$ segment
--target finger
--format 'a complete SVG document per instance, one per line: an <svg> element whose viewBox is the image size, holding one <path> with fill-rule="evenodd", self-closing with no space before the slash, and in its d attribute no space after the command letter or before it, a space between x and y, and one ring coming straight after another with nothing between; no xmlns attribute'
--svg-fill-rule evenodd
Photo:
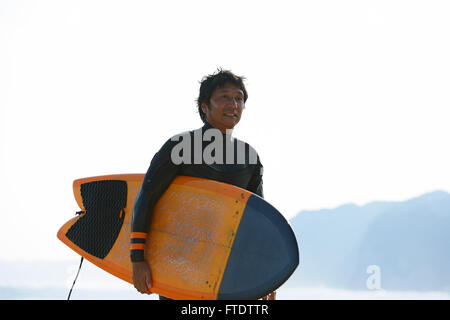
<svg viewBox="0 0 450 320"><path fill-rule="evenodd" d="M147 287L145 283L145 281L141 280L136 282L135 287L139 292L143 294L147 294L149 293Z"/></svg>
<svg viewBox="0 0 450 320"><path fill-rule="evenodd" d="M134 284L135 289L140 293L143 293L140 286L136 281Z"/></svg>
<svg viewBox="0 0 450 320"><path fill-rule="evenodd" d="M146 279L146 286L148 289L152 287L152 279L150 274L147 274Z"/></svg>

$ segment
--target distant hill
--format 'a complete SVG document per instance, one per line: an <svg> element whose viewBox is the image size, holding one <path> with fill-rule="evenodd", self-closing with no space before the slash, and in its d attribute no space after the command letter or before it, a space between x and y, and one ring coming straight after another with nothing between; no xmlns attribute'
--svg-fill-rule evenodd
<svg viewBox="0 0 450 320"><path fill-rule="evenodd" d="M314 211L302 211L290 221L299 242L300 256L300 265L286 285L313 286L322 285L336 288L365 290L366 281L371 274L367 274L367 268L372 265L378 266L380 271L381 288L387 290L450 290L450 193L437 191L403 202L375 202L362 206L347 204L337 208Z"/></svg>

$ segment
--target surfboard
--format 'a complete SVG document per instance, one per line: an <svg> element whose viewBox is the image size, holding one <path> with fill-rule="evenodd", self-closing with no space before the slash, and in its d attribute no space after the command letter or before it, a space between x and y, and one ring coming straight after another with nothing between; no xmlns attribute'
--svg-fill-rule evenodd
<svg viewBox="0 0 450 320"><path fill-rule="evenodd" d="M151 267L152 277L152 292L177 300L258 299L277 289L290 277L299 264L299 252L296 238L289 224L280 212L261 197L241 188L217 181L178 175L159 200L154 208L146 245L145 256ZM144 178L144 174L119 174L78 179L73 182L73 190L76 201L81 210L58 230L57 236L64 244L100 268L125 281L132 283L132 266L129 256L132 215L134 204Z"/></svg>

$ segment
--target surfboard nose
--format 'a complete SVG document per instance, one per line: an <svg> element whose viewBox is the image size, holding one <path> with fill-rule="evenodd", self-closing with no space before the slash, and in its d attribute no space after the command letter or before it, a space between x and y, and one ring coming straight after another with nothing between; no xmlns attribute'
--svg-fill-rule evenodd
<svg viewBox="0 0 450 320"><path fill-rule="evenodd" d="M293 231L288 223L278 210L257 195L252 195L248 201L238 228L231 252L225 269L218 295L218 299L255 299L265 296L280 286L292 275L299 263L299 253L297 241Z"/></svg>

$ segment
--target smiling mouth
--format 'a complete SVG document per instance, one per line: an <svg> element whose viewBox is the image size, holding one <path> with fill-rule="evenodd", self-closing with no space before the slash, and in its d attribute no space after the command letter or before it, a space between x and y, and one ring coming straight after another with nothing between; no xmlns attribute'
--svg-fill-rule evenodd
<svg viewBox="0 0 450 320"><path fill-rule="evenodd" d="M237 118L237 114L233 113L225 113L222 115L229 117Z"/></svg>

